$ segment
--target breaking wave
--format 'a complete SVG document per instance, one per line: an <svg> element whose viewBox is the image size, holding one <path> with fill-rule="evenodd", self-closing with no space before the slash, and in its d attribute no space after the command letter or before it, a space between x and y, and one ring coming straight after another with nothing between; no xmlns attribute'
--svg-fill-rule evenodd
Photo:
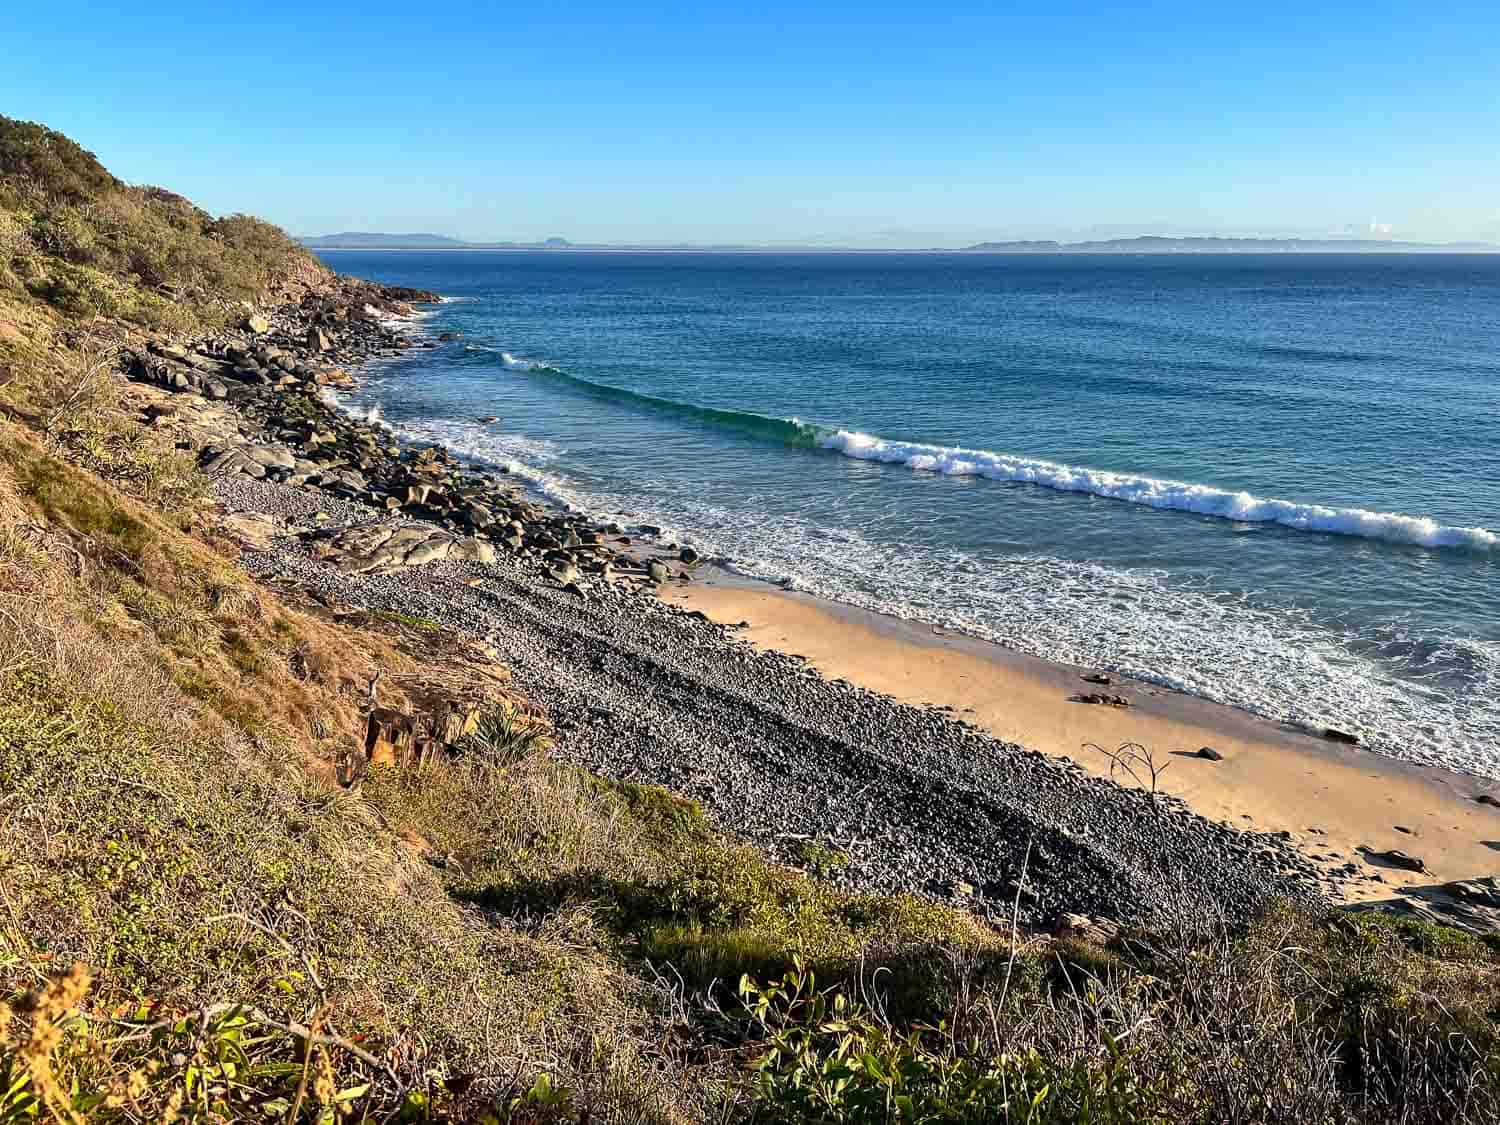
<svg viewBox="0 0 1500 1125"><path fill-rule="evenodd" d="M995 452L894 441L863 433L841 430L820 436L817 444L852 458L903 465L911 469L951 475L975 475L994 480L1028 483L1060 491L1082 493L1160 509L1184 511L1240 522L1267 522L1297 530L1338 534L1434 548L1467 548L1488 551L1500 545L1500 534L1486 528L1443 525L1430 518L1352 508L1339 508L1260 497L1245 491L1231 491L1207 485L1080 467Z"/></svg>
<svg viewBox="0 0 1500 1125"><path fill-rule="evenodd" d="M1189 512L1236 522L1273 524L1298 531L1328 533L1424 547L1490 551L1500 546L1500 533L1487 528L1444 525L1429 517L1267 498L1208 485L1070 465L999 452L900 441L851 430L815 426L795 418L780 418L752 412L696 405L584 379L544 362L498 352L507 369L546 375L592 398L621 403L794 446L823 448L853 459L901 465L913 470L1033 485L1058 491L1086 494L1157 509Z"/></svg>

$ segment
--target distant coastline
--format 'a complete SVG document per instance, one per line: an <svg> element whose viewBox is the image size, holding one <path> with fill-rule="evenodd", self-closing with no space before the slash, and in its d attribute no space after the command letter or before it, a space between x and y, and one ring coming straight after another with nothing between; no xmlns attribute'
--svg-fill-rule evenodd
<svg viewBox="0 0 1500 1125"><path fill-rule="evenodd" d="M1359 239L1240 238L1209 236L1180 237L1150 236L1071 242L1044 240L987 241L963 247L892 248L847 246L707 244L703 245L638 245L607 243L577 243L560 237L531 242L472 242L440 235L347 232L333 235L303 237L297 240L311 250L345 250L502 251L694 253L925 254L1102 255L1185 254L1500 254L1500 245L1482 242L1437 243Z"/></svg>

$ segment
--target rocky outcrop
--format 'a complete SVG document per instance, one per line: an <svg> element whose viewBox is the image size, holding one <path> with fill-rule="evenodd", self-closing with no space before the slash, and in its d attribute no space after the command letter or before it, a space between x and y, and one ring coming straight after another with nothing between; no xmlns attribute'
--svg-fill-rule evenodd
<svg viewBox="0 0 1500 1125"><path fill-rule="evenodd" d="M312 554L315 559L331 562L344 573L385 573L405 567L447 560L489 562L495 559L495 550L489 543L474 537L462 537L445 530L426 525L399 527L386 522L329 531L310 532L305 536L313 543Z"/></svg>
<svg viewBox="0 0 1500 1125"><path fill-rule="evenodd" d="M472 703L456 700L440 699L420 712L410 713L389 708L373 708L367 718L364 750L366 767L420 765L452 750L467 736L479 728L480 708Z"/></svg>
<svg viewBox="0 0 1500 1125"><path fill-rule="evenodd" d="M553 510L527 497L501 473L481 473L438 446L404 446L380 423L339 412L326 389L351 382L348 372L369 361L440 343L412 335L399 318L413 311L411 301L437 300L435 294L337 278L290 304L253 313L234 328L186 344L161 340L127 353L125 371L142 386L143 410L151 426L174 429L180 447L195 450L202 470L216 478L242 477L295 487L369 509L370 518L339 530L302 532L310 553L347 573L382 573L442 561L488 563L502 553L533 561L540 573L570 591L584 595L596 583L644 591L679 576L700 559L691 547L677 548L677 557L637 561L621 552L631 544L618 527L598 527L576 512Z"/></svg>

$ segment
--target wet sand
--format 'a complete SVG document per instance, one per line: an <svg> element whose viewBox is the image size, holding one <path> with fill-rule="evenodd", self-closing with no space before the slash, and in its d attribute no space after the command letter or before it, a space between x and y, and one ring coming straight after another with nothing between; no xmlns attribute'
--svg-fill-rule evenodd
<svg viewBox="0 0 1500 1125"><path fill-rule="evenodd" d="M748 623L741 634L759 646L803 656L822 673L913 703L943 707L1008 741L1075 761L1094 774L1110 777L1111 759L1088 743L1111 749L1132 741L1150 749L1159 767L1158 788L1185 800L1196 813L1236 827L1264 832L1286 832L1330 873L1329 894L1348 902L1379 900L1453 880L1500 874L1500 810L1474 801L1479 793L1500 791L1500 784L1435 768L1412 765L1349 747L1218 704L1115 675L1109 687L1086 683L1082 669L1034 658L980 640L790 592L705 567L691 584L665 586L662 597L725 624ZM1425 860L1426 873L1411 872L1364 859L1359 848L1397 849ZM1129 708L1071 701L1090 691L1123 695ZM1206 745L1225 758L1217 763L1194 756ZM1354 875L1339 871L1347 862L1357 865ZM1117 768L1115 780L1135 784Z"/></svg>

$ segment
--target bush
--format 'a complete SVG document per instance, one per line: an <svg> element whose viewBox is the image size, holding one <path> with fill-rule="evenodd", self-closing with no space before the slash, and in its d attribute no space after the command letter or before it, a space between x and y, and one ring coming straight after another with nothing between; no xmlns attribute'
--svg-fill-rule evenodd
<svg viewBox="0 0 1500 1125"><path fill-rule="evenodd" d="M242 214L216 219L177 194L155 187L130 187L113 178L93 157L70 140L43 127L0 117L0 270L23 279L30 292L69 317L111 316L149 327L180 331L197 324L215 324L235 302L255 299L280 280L297 272L321 270L307 251L274 226Z"/></svg>

